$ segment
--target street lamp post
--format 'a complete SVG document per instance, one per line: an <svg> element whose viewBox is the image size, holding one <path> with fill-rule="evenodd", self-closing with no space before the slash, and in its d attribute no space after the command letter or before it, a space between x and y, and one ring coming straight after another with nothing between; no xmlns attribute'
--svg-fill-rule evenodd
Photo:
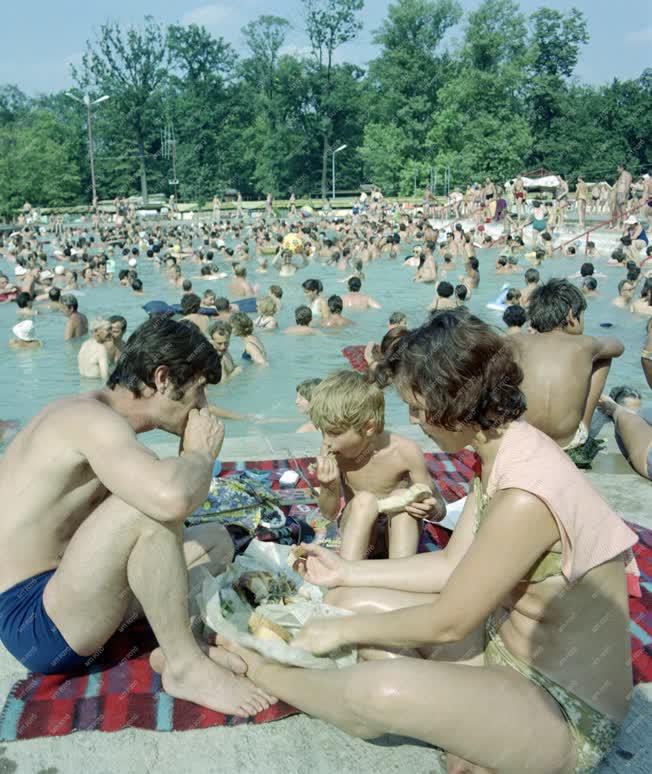
<svg viewBox="0 0 652 774"><path fill-rule="evenodd" d="M85 105L87 112L87 124L88 134L89 156L91 176L92 192L92 205L95 206L97 202L96 183L94 161L94 154L92 130L92 126L91 107L109 99L109 96L105 95L97 99L92 101L88 94L84 95L82 100L70 92L66 92L67 96L80 103Z"/></svg>
<svg viewBox="0 0 652 774"><path fill-rule="evenodd" d="M332 200L334 201L336 195L335 172L335 158L336 154L349 147L345 144L332 151Z"/></svg>

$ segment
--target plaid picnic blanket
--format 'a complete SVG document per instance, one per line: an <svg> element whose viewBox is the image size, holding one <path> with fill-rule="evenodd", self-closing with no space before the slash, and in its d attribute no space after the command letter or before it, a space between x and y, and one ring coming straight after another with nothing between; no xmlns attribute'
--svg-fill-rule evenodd
<svg viewBox="0 0 652 774"><path fill-rule="evenodd" d="M156 643L146 623L138 622L114 637L106 646L102 663L96 664L89 674L47 676L32 674L14 685L0 716L0 738L2 742L48 736L61 736L83 730L116 731L129 727L158 731L179 731L223 725L259 724L288 717L298 711L281 702L253 718L243 719L217 713L171 697L162 690L160 678L149 666L148 655ZM635 684L652 681L652 531L630 523L640 538L634 549L640 572L641 596L629 598L633 676ZM477 457L470 451L456 455L426 454L426 462L445 499L451 502L465 495L474 472L478 467ZM268 475L272 490L279 491L279 475L286 469L300 470L306 478L296 486L309 491L308 482L315 483L311 457L294 460L232 463L224 463L222 475L249 469ZM441 551L452 534L442 527L426 524L419 551ZM312 505L284 506L288 512Z"/></svg>

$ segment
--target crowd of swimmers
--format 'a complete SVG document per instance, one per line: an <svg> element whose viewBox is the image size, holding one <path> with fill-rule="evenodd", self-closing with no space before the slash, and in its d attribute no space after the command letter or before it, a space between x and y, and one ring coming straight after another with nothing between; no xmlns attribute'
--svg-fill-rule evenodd
<svg viewBox="0 0 652 774"><path fill-rule="evenodd" d="M602 422L613 420L618 442L632 469L644 479L652 477L652 427L644 415L642 392L623 383L606 392L611 365L626 349L618 337L585 335L585 317L606 276L618 281L616 304L640 330L642 375L652 388L652 268L645 227L652 201L647 177L637 200L631 175L620 168L607 202L621 245L609 257L588 242L578 273L542 281L540 267L569 252L555 236L569 213L568 185L563 180L550 206L527 198L522 177L501 188L488 179L445 204L455 207L455 222L440 232L429 218L438 206L427 190L422 209L387 201L377 187L342 218L296 212L279 219L268 196L263 220L247 220L242 207L228 220L216 198L210 223L170 221L147 226L122 202L113 218L96 211L88 227L22 225L0 247L15 277L0 276L0 300L16 304L11 349L40 349L34 326L41 313L61 314L61 339L79 343L79 374L90 389L52 401L21 429L4 422L0 431L15 435L0 458L0 496L7 510L0 526L0 639L12 655L34 672L77 672L97 662L114 631L145 615L159 643L149 660L170 695L239 717L256 716L279 698L356 736L370 738L389 733L415 738L448 752L448 772L588 773L609 753L628 710L632 688L627 587L634 575L634 534L578 469ZM362 662L346 669L304 670L285 666L189 624L188 600L199 572L221 573L233 558L233 543L223 526L214 522L184 529L184 521L204 502L224 438L223 419L239 418L210 404L206 387L235 379L244 368L283 368L268 357L264 337L276 335L284 292L262 278L303 273L301 303L285 333L299 337L326 335L384 307L362 287L380 259L400 261L416 283L432 285L433 301L413 329L405 312L386 308L377 339L364 348L365 369L321 373L317 361L296 388L296 407L306 420L297 431L321 434L315 469L320 514L338 524L342 545L337 553L308 543L294 568L307 580L329 590L325 601L353 615L308 621L291 644L318 656L356 645ZM424 528L443 519L448 510L419 444L385 427L385 388L394 387L414 424L445 453L476 452L476 474L449 543L440 552L417 553ZM88 320L95 286L116 282L150 317L127 338L127 320L121 315ZM505 328L499 331L472 312L482 275L519 274L526 265L522 281L510 282L500 300ZM144 301L140 262L149 260L179 295L179 307ZM137 436L155 428L181 437L179 456L159 459ZM348 292L326 294L316 267L335 265ZM579 179L576 194L579 221L589 212L593 191ZM232 335L242 342L241 356L229 352ZM222 297L204 283L224 281ZM500 246L497 263L482 251ZM421 497L406 497L407 487L421 487ZM239 308L254 297L255 312ZM489 220L504 224L498 236Z"/></svg>

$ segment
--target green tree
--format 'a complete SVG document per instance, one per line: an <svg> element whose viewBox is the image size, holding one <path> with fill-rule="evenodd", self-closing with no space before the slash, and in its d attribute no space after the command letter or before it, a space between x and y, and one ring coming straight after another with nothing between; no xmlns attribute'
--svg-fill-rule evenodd
<svg viewBox="0 0 652 774"><path fill-rule="evenodd" d="M566 13L544 7L533 13L529 19L532 30L531 41L534 54L530 66L530 83L528 101L531 113L531 122L534 132L540 137L549 130L554 119L560 114L563 101L568 89L567 79L572 76L579 57L580 46L587 43L589 38L585 18L576 8L572 8Z"/></svg>
<svg viewBox="0 0 652 774"><path fill-rule="evenodd" d="M399 0L389 6L388 17L374 34L374 42L382 47L380 55L370 63L368 83L370 120L374 125L379 123L399 127L404 136L403 148L406 158L393 160L403 166L409 159L423 157L430 116L437 110L437 92L452 71L451 57L440 49L444 36L461 19L462 11L456 0Z"/></svg>
<svg viewBox="0 0 652 774"><path fill-rule="evenodd" d="M73 76L81 90L110 95L111 101L104 113L110 112L113 126L134 143L138 155L142 198L144 203L148 203L147 156L147 145L156 144L161 90L168 76L168 49L166 36L162 28L150 17L146 17L143 28L130 27L124 30L117 22L102 24L95 43L87 42L87 52L83 55L81 69L73 68Z"/></svg>
<svg viewBox="0 0 652 774"><path fill-rule="evenodd" d="M228 147L221 141L232 103L232 89L230 85L236 69L237 55L231 46L222 38L215 38L204 28L196 25L184 26L171 25L167 32L171 68L166 99L166 120L172 124L178 144L177 168L181 183L181 198L206 199L225 187L228 175L227 168Z"/></svg>
<svg viewBox="0 0 652 774"><path fill-rule="evenodd" d="M333 98L335 87L335 69L334 57L336 50L343 44L354 40L362 26L358 13L364 7L364 0L302 0L304 6L306 19L306 29L314 55L313 102L322 146L321 167L321 188L322 198L326 199L326 190L329 155L343 138L336 136L335 125L341 114L341 107Z"/></svg>

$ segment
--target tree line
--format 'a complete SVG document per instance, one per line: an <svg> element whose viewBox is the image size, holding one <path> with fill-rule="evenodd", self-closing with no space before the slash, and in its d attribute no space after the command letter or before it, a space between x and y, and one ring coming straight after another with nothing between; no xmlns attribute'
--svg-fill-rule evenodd
<svg viewBox="0 0 652 774"><path fill-rule="evenodd" d="M387 195L411 195L429 182L433 170L449 169L453 187L489 177L499 181L540 165L573 178L580 173L588 181L611 179L619 162L636 174L647 172L652 159L652 69L646 69L639 78L594 86L580 83L574 75L581 50L590 40L585 17L575 8L563 12L544 7L527 15L514 0L485 0L466 15L457 0L395 0L373 38L379 52L366 68L341 60L340 46L357 39L365 0L302 0L309 53L292 53L293 26L280 16L262 15L242 28L245 50L238 54L231 43L199 26L162 25L150 16L135 28L108 21L88 43L80 64L71 70L71 92L78 97L111 97L92 112L99 199L140 193L146 201L150 191L171 193L170 137L174 144L179 200L203 202L237 189L248 199L273 195L326 196L332 151L345 144L348 148L337 156L338 190L356 189L362 183L378 184ZM63 92L29 97L13 85L0 86L0 211L11 212L27 200L42 207L89 203L90 181L85 109Z"/></svg>

